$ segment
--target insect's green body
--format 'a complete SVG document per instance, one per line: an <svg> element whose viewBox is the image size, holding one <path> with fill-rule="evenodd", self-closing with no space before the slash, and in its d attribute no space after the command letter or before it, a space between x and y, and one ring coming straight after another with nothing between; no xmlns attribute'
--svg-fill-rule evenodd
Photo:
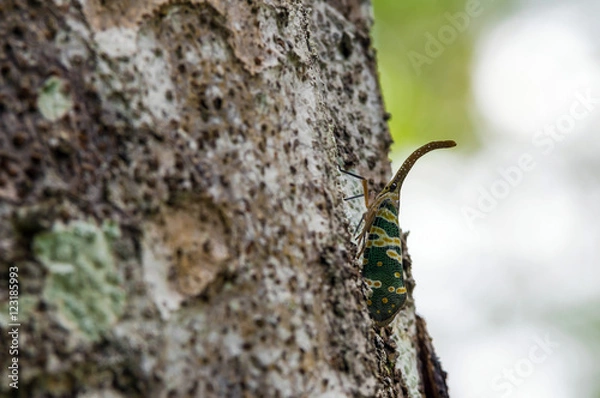
<svg viewBox="0 0 600 398"><path fill-rule="evenodd" d="M407 297L407 291L404 284L400 230L398 223L398 205L387 198L380 204L366 240L365 250L363 256L363 276L372 293L367 302L372 318L379 324L385 324L387 319L391 320L404 304Z"/></svg>
<svg viewBox="0 0 600 398"><path fill-rule="evenodd" d="M419 148L408 157L394 177L386 186L371 205L367 204L369 194L365 193L365 199L368 210L365 216L365 225L359 237L359 244L361 248L358 255L363 254L363 267L362 274L371 292L367 302L371 316L378 326L384 326L389 323L403 306L407 298L407 291L404 282L400 228L398 220L400 193L401 186L407 174L418 159L428 152L435 149L452 147L457 144L453 141L433 141ZM366 180L363 185L367 193Z"/></svg>

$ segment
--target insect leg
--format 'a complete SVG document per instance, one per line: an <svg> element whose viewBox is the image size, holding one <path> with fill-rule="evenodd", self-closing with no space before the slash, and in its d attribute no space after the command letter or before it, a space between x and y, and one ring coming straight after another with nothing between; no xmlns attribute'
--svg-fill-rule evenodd
<svg viewBox="0 0 600 398"><path fill-rule="evenodd" d="M345 202L346 201L358 198L364 195L365 205L368 209L369 205L369 195L368 182L366 178L357 174L351 172L343 169L338 165L338 168L340 172L351 176L361 180L361 181L363 188L363 194L356 195L348 198L344 198Z"/></svg>

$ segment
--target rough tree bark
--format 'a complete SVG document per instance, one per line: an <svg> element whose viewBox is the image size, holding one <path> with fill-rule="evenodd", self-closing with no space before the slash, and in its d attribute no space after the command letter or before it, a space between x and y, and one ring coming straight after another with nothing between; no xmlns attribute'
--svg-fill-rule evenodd
<svg viewBox="0 0 600 398"><path fill-rule="evenodd" d="M18 360L18 392L21 396L194 397L391 397L447 397L445 379L422 320L415 317L412 299L390 328L375 329L366 311L364 286L351 237L354 223L364 209L342 200L349 188L337 165L359 171L382 187L391 174L387 154L390 143L369 32L372 23L370 2L361 0L311 1L290 0L74 1L3 0L0 8L0 242L2 293L1 336L2 394L9 394L14 357ZM16 341L18 353L8 353Z"/></svg>

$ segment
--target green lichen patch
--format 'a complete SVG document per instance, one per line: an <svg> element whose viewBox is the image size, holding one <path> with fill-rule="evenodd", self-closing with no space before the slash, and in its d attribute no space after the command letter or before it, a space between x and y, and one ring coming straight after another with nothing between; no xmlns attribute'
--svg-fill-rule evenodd
<svg viewBox="0 0 600 398"><path fill-rule="evenodd" d="M112 241L119 236L119 228L113 224L106 224L101 228L92 222L74 221L67 225L55 224L51 231L38 234L34 237L33 249L38 260L45 266L49 273L44 288L43 297L58 313L60 321L69 329L79 331L90 340L96 341L105 330L115 323L124 310L125 296L116 268L112 245Z"/></svg>
<svg viewBox="0 0 600 398"><path fill-rule="evenodd" d="M51 121L55 121L61 118L72 108L73 102L69 92L68 91L65 81L55 76L52 76L46 80L39 92L37 103L38 108L44 117Z"/></svg>

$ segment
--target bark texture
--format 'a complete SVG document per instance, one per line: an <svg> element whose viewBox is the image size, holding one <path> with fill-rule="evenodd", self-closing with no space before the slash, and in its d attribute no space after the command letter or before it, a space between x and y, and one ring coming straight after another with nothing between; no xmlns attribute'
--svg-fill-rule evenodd
<svg viewBox="0 0 600 398"><path fill-rule="evenodd" d="M412 299L390 328L374 329L365 309L365 290L350 233L364 208L341 200L352 189L336 167L352 168L383 186L390 174L387 152L390 142L369 33L372 24L370 2L358 0L317 1L281 0L131 1L5 0L0 5L0 253L2 286L1 347L10 345L7 291L10 267L18 268L19 395L30 397L60 396L151 397L391 397L446 396L445 379L422 320L416 321ZM0 353L3 372L0 393L9 393L6 351Z"/></svg>

